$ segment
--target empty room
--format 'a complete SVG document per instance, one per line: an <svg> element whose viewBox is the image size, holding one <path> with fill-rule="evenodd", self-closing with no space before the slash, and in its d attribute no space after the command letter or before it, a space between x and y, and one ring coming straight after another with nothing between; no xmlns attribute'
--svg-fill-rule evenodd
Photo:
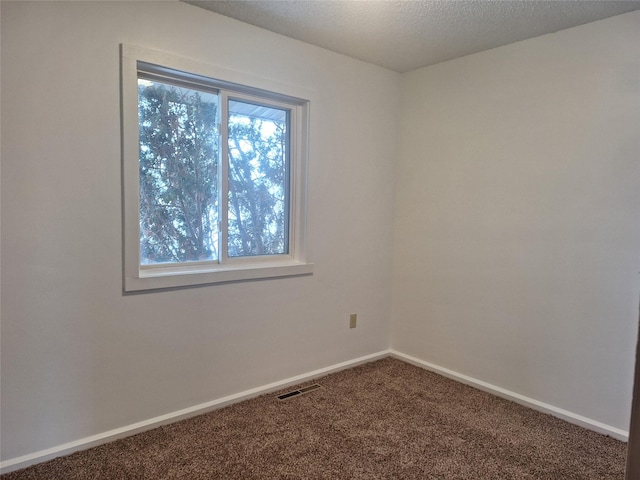
<svg viewBox="0 0 640 480"><path fill-rule="evenodd" d="M38 479L624 479L640 479L638 448L634 385L640 294L640 1L178 1L0 1L0 6L1 143L0 172L0 470L3 480Z"/></svg>

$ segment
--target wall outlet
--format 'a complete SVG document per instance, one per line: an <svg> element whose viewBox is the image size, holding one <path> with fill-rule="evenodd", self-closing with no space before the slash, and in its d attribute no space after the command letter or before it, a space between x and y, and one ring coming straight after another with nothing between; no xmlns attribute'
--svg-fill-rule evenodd
<svg viewBox="0 0 640 480"><path fill-rule="evenodd" d="M356 328L357 322L357 314L353 313L354 314L350 314L350 328Z"/></svg>

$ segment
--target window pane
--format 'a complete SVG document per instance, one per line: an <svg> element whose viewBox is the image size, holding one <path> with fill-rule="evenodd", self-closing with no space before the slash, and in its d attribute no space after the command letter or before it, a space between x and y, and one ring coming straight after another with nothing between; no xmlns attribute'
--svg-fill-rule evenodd
<svg viewBox="0 0 640 480"><path fill-rule="evenodd" d="M217 259L218 226L217 170L218 166L218 130L217 125L218 95L206 92L138 78L140 161L140 264L174 263Z"/></svg>
<svg viewBox="0 0 640 480"><path fill-rule="evenodd" d="M288 253L288 213L289 209L288 152L289 134L288 121L289 111L230 99L229 103L228 140L229 151L228 194L228 257L281 254Z"/></svg>

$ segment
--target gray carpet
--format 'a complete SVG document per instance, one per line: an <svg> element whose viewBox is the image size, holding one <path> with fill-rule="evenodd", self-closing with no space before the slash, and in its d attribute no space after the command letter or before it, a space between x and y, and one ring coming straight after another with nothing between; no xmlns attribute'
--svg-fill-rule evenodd
<svg viewBox="0 0 640 480"><path fill-rule="evenodd" d="M626 444L463 385L395 359L388 358L333 374L317 380L323 388L281 402L269 395L246 401L226 408L2 476L1 480L146 479L409 479L598 479L624 479Z"/></svg>

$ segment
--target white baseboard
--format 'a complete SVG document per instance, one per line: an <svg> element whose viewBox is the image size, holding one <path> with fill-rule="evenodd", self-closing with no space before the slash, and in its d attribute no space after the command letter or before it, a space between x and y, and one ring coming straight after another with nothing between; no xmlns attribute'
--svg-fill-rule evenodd
<svg viewBox="0 0 640 480"><path fill-rule="evenodd" d="M562 419L568 422L596 432L610 436L619 440L628 442L629 432L597 421L560 408L539 401L488 383L459 373L402 353L391 349L390 356L407 362L433 372L471 386L530 408Z"/></svg>
<svg viewBox="0 0 640 480"><path fill-rule="evenodd" d="M212 411L220 408L297 384L302 383L331 373L390 356L391 350L386 350L333 365L279 381L214 400L160 416L77 440L22 456L0 462L0 473L4 474L58 457L106 443L164 425Z"/></svg>
<svg viewBox="0 0 640 480"><path fill-rule="evenodd" d="M167 424L215 410L236 403L342 370L390 356L506 399L536 410L553 415L569 422L623 441L628 441L628 432L553 406L439 366L394 350L386 350L364 356L255 388L139 422L22 456L0 462L0 473L4 474L58 457L106 443Z"/></svg>

